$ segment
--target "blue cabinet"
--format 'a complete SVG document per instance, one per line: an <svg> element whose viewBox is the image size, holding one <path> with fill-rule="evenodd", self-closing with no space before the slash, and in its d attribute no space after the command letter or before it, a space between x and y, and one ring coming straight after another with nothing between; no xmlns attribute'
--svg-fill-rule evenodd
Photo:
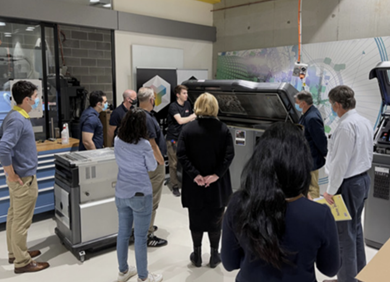
<svg viewBox="0 0 390 282"><path fill-rule="evenodd" d="M39 152L38 155L37 181L38 183L38 196L35 208L34 214L38 214L47 211L54 210L54 182L55 174L54 155L61 153L67 153L71 151L76 151L79 147L70 147L66 148ZM3 167L0 164L0 223L6 222L8 209L10 204L10 198Z"/></svg>

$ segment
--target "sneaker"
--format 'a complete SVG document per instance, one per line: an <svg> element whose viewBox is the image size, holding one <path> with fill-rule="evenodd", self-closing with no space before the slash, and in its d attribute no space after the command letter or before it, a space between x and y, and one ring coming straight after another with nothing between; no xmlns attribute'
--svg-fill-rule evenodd
<svg viewBox="0 0 390 282"><path fill-rule="evenodd" d="M134 233L134 229L133 227L132 232L129 240L129 244L133 244L135 241ZM158 226L153 225L153 232L157 231L158 230Z"/></svg>
<svg viewBox="0 0 390 282"><path fill-rule="evenodd" d="M161 282L163 280L163 276L160 274L153 274L149 273L147 278L144 280L143 280L139 278L138 277L138 282Z"/></svg>
<svg viewBox="0 0 390 282"><path fill-rule="evenodd" d="M126 273L119 272L117 281L120 282L125 282L137 274L137 271L135 267L131 265Z"/></svg>
<svg viewBox="0 0 390 282"><path fill-rule="evenodd" d="M149 247L161 247L167 245L168 241L160 238L159 238L153 234L151 234L148 236L147 245Z"/></svg>
<svg viewBox="0 0 390 282"><path fill-rule="evenodd" d="M180 190L179 192L179 188L173 188L172 191L173 195L177 197L180 197L181 195Z"/></svg>

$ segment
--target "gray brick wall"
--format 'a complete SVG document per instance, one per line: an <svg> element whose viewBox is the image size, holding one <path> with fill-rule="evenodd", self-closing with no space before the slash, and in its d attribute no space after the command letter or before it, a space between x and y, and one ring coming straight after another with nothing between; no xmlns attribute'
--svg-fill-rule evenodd
<svg viewBox="0 0 390 282"><path fill-rule="evenodd" d="M113 104L112 79L111 40L111 35L109 30L106 30L60 25L59 28L66 36L66 40L63 44L63 51L65 63L68 68L68 74L77 78L80 82L81 86L85 87L88 92L95 90L101 90L106 93L109 103ZM62 61L60 57L60 66L62 65Z"/></svg>

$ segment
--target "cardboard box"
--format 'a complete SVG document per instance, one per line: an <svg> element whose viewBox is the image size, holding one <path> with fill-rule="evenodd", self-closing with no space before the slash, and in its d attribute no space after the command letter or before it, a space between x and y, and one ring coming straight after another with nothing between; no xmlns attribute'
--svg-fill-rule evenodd
<svg viewBox="0 0 390 282"><path fill-rule="evenodd" d="M113 140L108 140L108 134L109 122L112 111L108 110L100 112L99 116L101 123L102 121L103 129L103 140L104 147L112 147Z"/></svg>
<svg viewBox="0 0 390 282"><path fill-rule="evenodd" d="M355 278L359 280L365 282L390 282L390 269L389 265L390 251L390 238L381 248L378 252L373 258L363 269Z"/></svg>

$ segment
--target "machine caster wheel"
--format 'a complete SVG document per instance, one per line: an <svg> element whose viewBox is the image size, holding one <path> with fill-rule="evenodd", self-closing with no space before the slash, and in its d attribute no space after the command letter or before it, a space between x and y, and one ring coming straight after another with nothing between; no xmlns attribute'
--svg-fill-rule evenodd
<svg viewBox="0 0 390 282"><path fill-rule="evenodd" d="M85 254L86 256L85 251L80 251L79 254L79 260L82 262L86 261L85 260Z"/></svg>

